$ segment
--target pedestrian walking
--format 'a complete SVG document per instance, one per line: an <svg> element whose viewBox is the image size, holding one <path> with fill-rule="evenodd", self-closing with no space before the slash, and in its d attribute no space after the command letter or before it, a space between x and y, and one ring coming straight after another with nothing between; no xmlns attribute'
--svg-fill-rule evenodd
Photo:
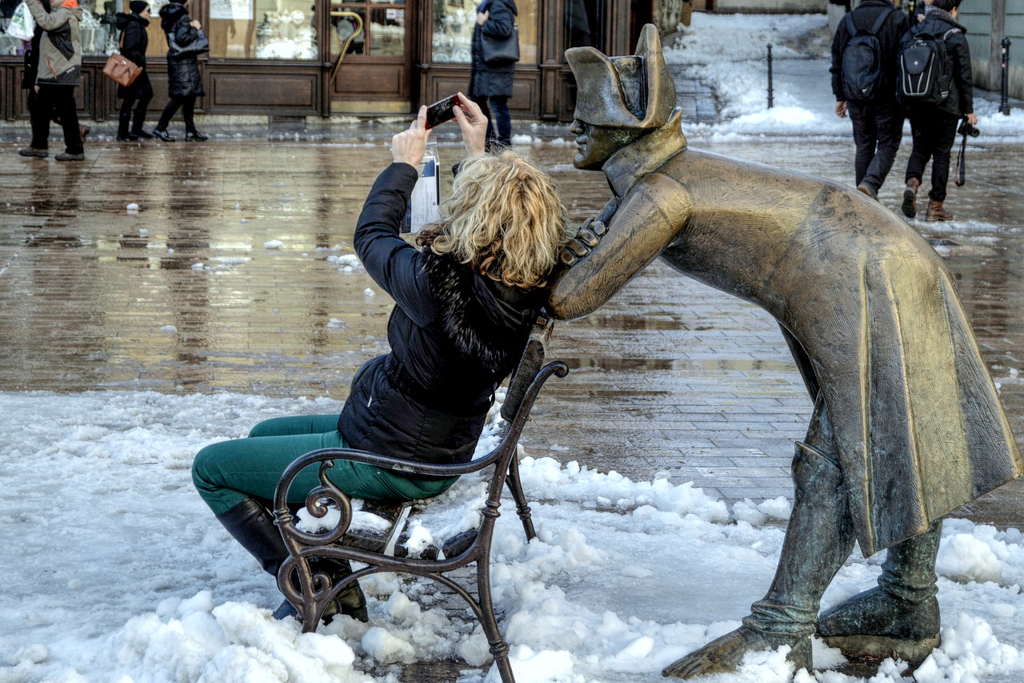
<svg viewBox="0 0 1024 683"><path fill-rule="evenodd" d="M567 240L567 216L550 177L508 149L497 155L485 155L487 121L473 102L457 105L456 114L470 157L461 163L442 221L417 233L418 250L399 235L430 131L425 128L426 108L422 107L413 125L392 139L393 162L376 178L355 228L354 248L370 276L395 300L388 329L391 352L368 361L356 374L341 414L287 417L260 422L246 438L219 442L201 449L193 464L193 482L224 528L275 577L288 552L267 505L284 470L303 453L326 447L351 447L420 462L459 463L471 460L498 385L511 372L524 350L531 327L547 299L549 278L557 263L557 251ZM338 461L327 476L349 497L394 502L434 497L448 489L457 478L417 477L360 463ZM367 621L365 597L353 581L327 609ZM318 483L315 467L298 475L289 502L300 503ZM347 561L321 559L316 570L330 576L334 586L352 570ZM286 601L275 614L279 619L296 613Z"/></svg>
<svg viewBox="0 0 1024 683"><path fill-rule="evenodd" d="M484 36L500 40L509 38L515 30L518 11L514 0L484 0L478 7L472 42L472 69L469 96L480 108L484 116L488 119L487 140L489 149L496 144L511 146L511 123L508 100L512 95L515 70L515 63L489 64L485 61L483 44Z"/></svg>
<svg viewBox="0 0 1024 683"><path fill-rule="evenodd" d="M143 129L148 106L154 95L146 66L146 53L148 46L148 34L146 28L149 24L150 14L149 4L143 0L132 0L129 4L131 13L117 13L116 18L116 27L121 31L120 54L143 69L139 76L128 86L117 85L117 97L122 99L117 137L117 141L133 141L141 138L150 140L154 136ZM132 122L132 110L134 106L134 122Z"/></svg>
<svg viewBox="0 0 1024 683"><path fill-rule="evenodd" d="M194 106L197 98L205 94L198 63L198 56L196 52L187 52L179 55L171 46L173 42L182 47L188 46L200 38L201 23L190 18L186 6L190 0L172 0L160 10L161 26L168 38L169 51L167 55L168 83L170 100L164 109L152 134L164 142L172 142L176 139L169 135L166 129L175 113L181 108L186 128L185 141L205 141L209 137L197 129L194 122Z"/></svg>
<svg viewBox="0 0 1024 683"><path fill-rule="evenodd" d="M909 29L909 22L905 13L896 9L889 0L865 0L840 22L832 42L832 88L837 101L835 111L840 118L850 117L856 149L855 164L855 183L859 191L875 198L893 164L901 141L904 112L896 97L898 51L901 39Z"/></svg>
<svg viewBox="0 0 1024 683"><path fill-rule="evenodd" d="M938 74L933 82L939 84L932 96L924 95L919 100L906 95L901 87L901 95L907 103L913 138L913 145L906 171L906 184L901 210L909 218L917 215L917 195L929 158L932 164L931 185L925 220L931 222L952 220L953 215L944 208L952 148L955 142L958 121L963 118L972 126L978 124L973 105L973 81L970 52L964 26L958 22L958 10L961 0L934 0L924 19L906 39L907 43L917 40L923 49L934 50Z"/></svg>
<svg viewBox="0 0 1024 683"><path fill-rule="evenodd" d="M35 69L34 83L30 89L29 105L32 131L32 140L29 147L18 151L20 155L43 158L48 156L49 123L52 118L59 121L64 131L65 151L54 158L60 161L79 161L85 159L82 139L89 129L80 129L73 89L80 84L82 55L79 26L83 14L76 0L52 0L47 8L40 0L25 0L40 32L38 42L33 38L33 65Z"/></svg>

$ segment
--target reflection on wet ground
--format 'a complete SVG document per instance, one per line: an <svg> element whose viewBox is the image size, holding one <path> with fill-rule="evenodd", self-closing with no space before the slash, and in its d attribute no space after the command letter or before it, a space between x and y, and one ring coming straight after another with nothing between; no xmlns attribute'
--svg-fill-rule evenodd
<svg viewBox="0 0 1024 683"><path fill-rule="evenodd" d="M6 163L0 167L0 390L79 391L101 389L207 392L232 391L280 396L346 396L351 376L364 360L386 349L385 326L391 301L359 268L347 264L354 224L367 190L390 157L379 127L357 145L247 140L198 145L93 144L83 165L16 158L16 143L0 143ZM550 382L525 437L530 452L646 479L661 471L677 482L691 480L731 500L791 495L789 465L794 441L803 437L811 406L774 321L750 305L693 282L656 262L591 318L557 325L552 351L574 369L566 380ZM1020 144L973 148L967 186L951 190L948 204L959 220L947 225L913 223L947 259L1018 438L1024 437L1024 393L1019 375L1024 363L1024 331L1020 313L1024 292L1024 219L1021 212L1024 163ZM695 147L848 182L852 173L852 145L840 141L766 140L692 141ZM601 175L572 170L570 146L547 144L523 148L554 175L573 217L580 220L596 212L610 196ZM965 510L977 519L1024 525L1018 486L1010 486ZM881 201L895 209L908 145L904 147ZM458 145L442 144L445 161L458 159Z"/></svg>

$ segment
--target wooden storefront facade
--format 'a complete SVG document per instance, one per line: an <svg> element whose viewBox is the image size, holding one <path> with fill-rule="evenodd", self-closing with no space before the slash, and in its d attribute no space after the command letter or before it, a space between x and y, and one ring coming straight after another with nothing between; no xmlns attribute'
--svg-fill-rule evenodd
<svg viewBox="0 0 1024 683"><path fill-rule="evenodd" d="M470 41L475 15L476 0L192 0L190 15L201 22L210 39L211 52L200 59L206 95L197 102L197 113L278 117L403 114L457 91L467 92L470 75ZM588 43L610 54L629 54L641 23L650 17L649 1L639 13L632 0L518 0L521 55L510 105L513 118L563 120L571 118L575 94L573 80L564 59L565 48ZM82 118L100 121L116 117L119 104L115 97L116 85L101 75L107 51L117 43L112 18L128 0L79 0L94 18L83 23L84 56L81 87L76 90ZM22 57L0 46L0 120L27 119L25 91L21 89ZM156 94L150 108L152 118L167 101L166 44L155 10L149 28L148 69ZM340 65L337 60L343 47L347 51Z"/></svg>

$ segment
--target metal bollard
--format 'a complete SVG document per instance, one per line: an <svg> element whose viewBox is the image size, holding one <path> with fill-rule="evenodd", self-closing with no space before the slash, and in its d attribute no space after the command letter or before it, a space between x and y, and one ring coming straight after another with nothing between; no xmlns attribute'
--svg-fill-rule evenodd
<svg viewBox="0 0 1024 683"><path fill-rule="evenodd" d="M1008 73L1009 51L1011 41L1005 37L1001 41L1001 101L999 111L1004 115L1010 115L1010 107L1008 99Z"/></svg>
<svg viewBox="0 0 1024 683"><path fill-rule="evenodd" d="M773 92L772 49L772 45L768 43L767 48L768 81L768 107L769 109L773 107Z"/></svg>

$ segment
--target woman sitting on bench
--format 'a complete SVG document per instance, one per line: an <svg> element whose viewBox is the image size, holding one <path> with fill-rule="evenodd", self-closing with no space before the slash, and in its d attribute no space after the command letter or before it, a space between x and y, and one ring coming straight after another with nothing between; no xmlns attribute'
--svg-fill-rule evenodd
<svg viewBox="0 0 1024 683"><path fill-rule="evenodd" d="M230 534L274 576L288 554L268 506L283 472L297 457L316 449L348 447L430 463L463 463L472 457L498 384L511 372L522 355L531 327L547 297L548 278L556 264L557 251L569 238L566 214L550 178L511 151L484 155L487 120L473 102L463 97L455 113L470 157L462 163L450 197L443 205L441 222L417 234L418 250L398 235L426 145L425 107L410 128L392 138L393 162L374 183L357 224L353 244L368 273L396 302L387 327L391 353L370 360L357 372L341 414L276 418L257 424L247 438L214 443L197 453L192 472L197 490ZM440 495L458 478L414 477L360 463L337 461L328 477L350 497L388 502L402 502ZM365 599L356 581L323 614L327 619L339 612L367 621ZM319 484L315 468L307 468L292 485L289 503L302 503L310 490ZM313 560L335 582L352 571L347 561ZM297 613L287 600L274 614L278 619Z"/></svg>

